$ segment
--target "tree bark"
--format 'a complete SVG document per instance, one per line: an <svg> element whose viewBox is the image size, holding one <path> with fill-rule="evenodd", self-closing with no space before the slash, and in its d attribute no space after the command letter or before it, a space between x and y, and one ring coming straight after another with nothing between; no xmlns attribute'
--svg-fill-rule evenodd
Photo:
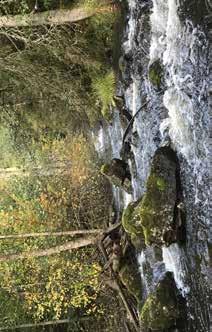
<svg viewBox="0 0 212 332"><path fill-rule="evenodd" d="M29 26L52 25L58 25L68 23L73 23L82 20L86 19L94 15L96 11L91 9L85 8L75 8L77 9L66 10L64 9L52 10L38 13L22 15L16 15L0 16L0 27L25 27Z"/></svg>
<svg viewBox="0 0 212 332"><path fill-rule="evenodd" d="M31 327L38 327L47 326L54 325L52 326L63 324L73 323L72 322L77 320L77 318L71 318L71 320L69 319L53 320L44 322L32 323L18 325L11 327L0 327L0 331L5 331L19 329L28 329ZM84 316L79 318L80 321L87 321L91 318L88 316Z"/></svg>
<svg viewBox="0 0 212 332"><path fill-rule="evenodd" d="M39 237L58 236L69 236L84 235L88 235L95 234L97 235L102 233L104 231L101 229L93 229L91 230L81 230L71 231L53 232L49 232L33 233L15 234L4 235L0 235L0 240L7 239L21 239L35 237Z"/></svg>
<svg viewBox="0 0 212 332"><path fill-rule="evenodd" d="M35 250L28 252L24 252L17 254L4 255L0 255L0 262L1 262L24 259L29 258L35 258L53 255L54 254L58 254L65 251L82 248L83 247L95 244L97 240L97 236L91 236L91 235L84 238L77 239L64 243L66 244L56 246L48 249L40 250Z"/></svg>
<svg viewBox="0 0 212 332"><path fill-rule="evenodd" d="M11 28L12 27L26 27L30 26L51 25L59 25L68 23L72 23L87 19L94 15L98 13L104 13L118 10L117 6L111 6L110 2L104 6L100 7L96 9L86 8L77 8L69 10L67 9L63 9L51 10L43 12L18 15L6 15L0 17L0 28L5 27Z"/></svg>
<svg viewBox="0 0 212 332"><path fill-rule="evenodd" d="M70 320L68 319L62 319L64 320L60 320L54 321L55 320L44 322L38 323L24 324L11 327L0 327L0 331L5 331L19 329L23 329L33 327L46 326L53 325L66 324L70 322Z"/></svg>
<svg viewBox="0 0 212 332"><path fill-rule="evenodd" d="M70 172L71 162L65 161L67 162L56 162L53 164L47 167L48 166L40 166L29 169L15 167L7 168L0 168L0 179L9 179L16 176L19 177L28 177L33 174L39 176L50 176L62 174L67 174Z"/></svg>

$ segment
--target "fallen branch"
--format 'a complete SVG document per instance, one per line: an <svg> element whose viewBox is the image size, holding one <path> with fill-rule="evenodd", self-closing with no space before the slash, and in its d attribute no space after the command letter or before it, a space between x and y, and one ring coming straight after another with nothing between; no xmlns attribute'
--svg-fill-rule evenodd
<svg viewBox="0 0 212 332"><path fill-rule="evenodd" d="M112 276L114 280L114 284L123 303L130 318L134 327L136 332L140 332L139 327L138 320L134 312L130 306L128 302L125 294L123 291L119 281L111 266L109 266L111 273ZM105 260L107 263L109 260L109 258L105 249L102 242L99 242L99 248L102 253Z"/></svg>
<svg viewBox="0 0 212 332"><path fill-rule="evenodd" d="M122 144L124 144L126 138L134 122L135 117L139 114L142 109L151 101L150 100L146 101L144 104L143 103L139 109L134 115L131 119L126 129L122 139Z"/></svg>

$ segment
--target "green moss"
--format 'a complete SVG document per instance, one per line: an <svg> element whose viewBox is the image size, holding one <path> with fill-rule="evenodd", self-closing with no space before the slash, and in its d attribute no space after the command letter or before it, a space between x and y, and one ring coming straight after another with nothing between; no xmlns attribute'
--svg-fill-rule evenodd
<svg viewBox="0 0 212 332"><path fill-rule="evenodd" d="M137 265L129 260L127 260L123 265L120 270L119 275L122 282L132 296L134 296L138 304L140 303L142 295L142 287L140 275Z"/></svg>
<svg viewBox="0 0 212 332"><path fill-rule="evenodd" d="M143 232L145 241L145 245L151 245L153 242L152 238L153 240L153 238L151 230L151 227L147 228L143 227Z"/></svg>
<svg viewBox="0 0 212 332"><path fill-rule="evenodd" d="M122 226L124 227L125 231L131 235L137 235L135 236L143 235L143 231L142 227L140 223L140 219L139 212L137 209L138 202L130 202L127 207L124 211L122 217Z"/></svg>
<svg viewBox="0 0 212 332"><path fill-rule="evenodd" d="M142 231L142 235L140 232L138 235L132 234L130 236L131 242L134 247L138 250L140 251L144 249L145 249L146 246L145 245L144 235Z"/></svg>
<svg viewBox="0 0 212 332"><path fill-rule="evenodd" d="M176 180L175 176L176 168L176 162L167 155L167 150L161 148L156 153L153 159L150 175L147 180L146 191L138 208L140 217L140 223L143 228L144 235L146 244L163 244L164 240L163 236L167 230L172 230L173 224L175 201L176 203Z"/></svg>
<svg viewBox="0 0 212 332"><path fill-rule="evenodd" d="M156 180L156 184L158 188L160 191L164 191L166 188L166 183L164 179L162 177L158 177Z"/></svg>
<svg viewBox="0 0 212 332"><path fill-rule="evenodd" d="M178 300L176 294L177 290L173 280L171 280L168 274L157 286L155 292L149 295L140 313L140 318L143 326L147 329L158 330L162 330L167 329L174 325L176 320L180 315L180 311L178 307Z"/></svg>
<svg viewBox="0 0 212 332"><path fill-rule="evenodd" d="M100 170L102 174L107 174L108 173L110 169L110 165L108 164L104 164L102 165Z"/></svg>
<svg viewBox="0 0 212 332"><path fill-rule="evenodd" d="M159 60L157 60L151 64L149 68L149 79L151 83L155 88L160 89L162 83L163 75L163 69L161 64Z"/></svg>
<svg viewBox="0 0 212 332"><path fill-rule="evenodd" d="M156 225L158 225L161 206L161 202L163 191L161 191L161 183L165 183L160 180L155 174L153 174L149 176L147 183L147 190L143 198L140 209L140 218L141 220L146 244L150 244L152 243L152 239L154 236L154 230ZM157 184L159 183L160 185Z"/></svg>
<svg viewBox="0 0 212 332"><path fill-rule="evenodd" d="M104 119L109 122L112 121L113 115L113 114L109 106L104 106L101 111L101 113Z"/></svg>

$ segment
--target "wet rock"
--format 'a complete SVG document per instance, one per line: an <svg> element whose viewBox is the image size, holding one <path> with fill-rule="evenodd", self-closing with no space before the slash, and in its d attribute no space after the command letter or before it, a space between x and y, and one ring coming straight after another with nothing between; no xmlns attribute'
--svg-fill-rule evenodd
<svg viewBox="0 0 212 332"><path fill-rule="evenodd" d="M125 103L124 98L125 97L121 96L116 95L115 97L114 95L114 100L115 104L118 109L123 109L121 108L125 107Z"/></svg>
<svg viewBox="0 0 212 332"><path fill-rule="evenodd" d="M129 123L129 122L125 116L121 113L119 111L119 117L122 130L125 131Z"/></svg>
<svg viewBox="0 0 212 332"><path fill-rule="evenodd" d="M149 80L155 89L160 90L162 89L163 81L163 71L164 71L162 66L160 62L160 60L155 60L149 67L149 73L148 71Z"/></svg>
<svg viewBox="0 0 212 332"><path fill-rule="evenodd" d="M131 139L127 139L129 140L124 141L121 148L120 153L121 159L127 162L131 161L130 162L130 167L131 173L135 178L137 175L137 169L134 154L131 147L132 145Z"/></svg>
<svg viewBox="0 0 212 332"><path fill-rule="evenodd" d="M160 282L159 281L154 292L151 293L147 298L140 312L140 317L141 325L146 329L150 329L147 331L163 331L172 327L176 326L176 321L182 316L181 309L181 304L182 300L180 296L171 273L167 273Z"/></svg>
<svg viewBox="0 0 212 332"><path fill-rule="evenodd" d="M123 96L114 96L114 101L116 108L119 113L120 122L123 130L125 130L127 127L132 118L132 116L128 110L125 104L125 101Z"/></svg>
<svg viewBox="0 0 212 332"><path fill-rule="evenodd" d="M125 71L126 67L126 63L123 56L122 55L119 59L118 63L120 72L123 73Z"/></svg>
<svg viewBox="0 0 212 332"><path fill-rule="evenodd" d="M104 164L101 168L101 173L107 177L115 186L123 188L126 192L131 193L132 193L131 176L128 165L126 162L120 159L116 158L112 159L112 160L110 164Z"/></svg>
<svg viewBox="0 0 212 332"><path fill-rule="evenodd" d="M121 150L120 151L120 155L122 159L122 160L126 161L127 159L131 158L132 153L131 149L131 145L129 141L125 141L122 146Z"/></svg>
<svg viewBox="0 0 212 332"><path fill-rule="evenodd" d="M139 212L136 208L141 200L140 198L138 201L129 203L127 207L124 211L122 217L122 225L125 230L128 234L130 236L131 242L136 249L142 249L145 247L143 229L140 223L140 217Z"/></svg>
<svg viewBox="0 0 212 332"><path fill-rule="evenodd" d="M132 139L131 137L132 145L135 145L133 146L138 147L139 143L140 143L140 139L139 135L137 131L134 131L132 134Z"/></svg>
<svg viewBox="0 0 212 332"><path fill-rule="evenodd" d="M139 205L140 222L143 229L146 244L151 244L153 243L158 245L169 244L176 241L176 237L175 232L176 228L174 224L175 210L177 195L176 173L177 163L177 158L175 152L169 147L162 147L157 150L154 156L152 163L150 174L147 181L146 190L142 200Z"/></svg>
<svg viewBox="0 0 212 332"><path fill-rule="evenodd" d="M206 31L207 34L209 30L208 25L211 13L211 5L209 1L192 1L180 0L179 3L180 3L178 11L179 16L181 20L185 22L186 20L190 19L195 26L197 25L201 25Z"/></svg>

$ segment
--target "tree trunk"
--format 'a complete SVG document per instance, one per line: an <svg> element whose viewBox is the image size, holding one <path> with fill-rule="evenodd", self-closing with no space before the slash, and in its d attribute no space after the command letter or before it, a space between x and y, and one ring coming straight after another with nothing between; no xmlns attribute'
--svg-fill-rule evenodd
<svg viewBox="0 0 212 332"><path fill-rule="evenodd" d="M70 160L65 162L55 162L54 164L47 166L42 166L34 167L30 169L14 167L8 168L0 168L0 179L5 179L3 180L9 179L16 176L19 177L28 177L33 174L39 176L54 176L62 174L68 174L70 171L71 164Z"/></svg>
<svg viewBox="0 0 212 332"><path fill-rule="evenodd" d="M96 235L91 236L91 235L84 238L76 239L65 243L62 245L58 245L58 246L47 249L41 250L34 250L27 252L23 252L19 254L1 255L0 256L0 262L23 259L28 258L34 258L53 255L54 254L58 254L61 252L74 249L78 249L86 246L93 245L95 244L98 238Z"/></svg>
<svg viewBox="0 0 212 332"><path fill-rule="evenodd" d="M77 318L65 319L48 321L44 322L33 323L23 324L11 327L0 327L0 331L4 331L20 329L28 329L32 327L34 327L51 326L51 325L53 326L62 324L66 324L71 323L74 321L80 320L81 321L89 321L90 317L88 316L84 316L79 318Z"/></svg>
<svg viewBox="0 0 212 332"><path fill-rule="evenodd" d="M0 16L0 27L25 27L29 26L52 25L59 25L68 23L72 23L86 19L98 13L101 13L118 10L113 6L107 5L96 9L84 8L77 8L69 10L65 9L50 10L48 11L38 13L34 13L23 15L18 15L12 16L14 15Z"/></svg>
<svg viewBox="0 0 212 332"><path fill-rule="evenodd" d="M97 235L104 232L103 231L102 229L93 229L91 230L82 230L70 231L52 232L31 233L18 234L0 235L0 240L7 239L21 239L35 237L39 237L58 236L73 236L71 237L78 235L88 235L95 234Z"/></svg>
<svg viewBox="0 0 212 332"><path fill-rule="evenodd" d="M33 327L46 326L53 325L66 324L70 322L70 320L68 319L62 319L64 320L60 320L54 321L55 320L44 322L38 323L24 324L11 327L0 327L0 331L5 331L19 329L27 329Z"/></svg>

